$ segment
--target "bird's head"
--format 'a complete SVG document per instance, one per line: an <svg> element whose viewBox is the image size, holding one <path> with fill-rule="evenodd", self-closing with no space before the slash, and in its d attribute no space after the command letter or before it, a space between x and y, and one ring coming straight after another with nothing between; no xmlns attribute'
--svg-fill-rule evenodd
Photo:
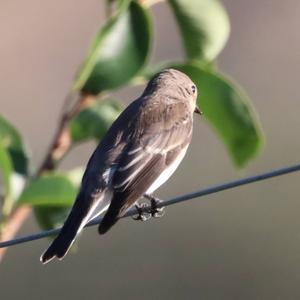
<svg viewBox="0 0 300 300"><path fill-rule="evenodd" d="M166 97L170 99L182 101L183 98L190 103L192 111L199 114L203 114L196 103L198 93L197 88L195 84L187 75L182 72L175 69L168 68L156 74L149 82L145 90L144 94L153 93L157 92Z"/></svg>

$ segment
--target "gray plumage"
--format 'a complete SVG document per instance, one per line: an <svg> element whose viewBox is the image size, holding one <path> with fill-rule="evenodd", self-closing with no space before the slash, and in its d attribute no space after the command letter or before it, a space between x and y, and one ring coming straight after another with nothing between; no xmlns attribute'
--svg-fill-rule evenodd
<svg viewBox="0 0 300 300"><path fill-rule="evenodd" d="M122 113L112 125L103 139L94 152L89 161L83 177L81 187L73 207L60 233L47 250L41 257L41 261L45 263L55 257L62 259L72 244L76 236L82 229L87 222L107 209L99 228L100 235L107 232L126 212L141 197L147 192L151 193L172 174L183 157L192 138L193 112L198 112L196 105L197 92L194 84L189 77L179 71L172 69L166 69L155 76L148 84L141 97L130 104ZM161 174L166 174L165 178L159 179Z"/></svg>

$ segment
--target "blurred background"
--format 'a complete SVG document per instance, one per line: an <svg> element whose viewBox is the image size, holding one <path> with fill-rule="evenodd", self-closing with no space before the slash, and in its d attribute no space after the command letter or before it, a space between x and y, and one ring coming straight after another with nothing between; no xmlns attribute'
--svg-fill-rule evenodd
<svg viewBox="0 0 300 300"><path fill-rule="evenodd" d="M167 208L167 213L164 218L140 224L129 219L120 221L106 236L99 237L95 228L86 229L80 239L78 252L69 254L63 262L54 262L44 266L39 262L40 253L50 244L46 239L10 248L0 267L0 292L3 299L27 298L32 299L120 299L289 299L300 299L300 199L299 174L293 174L205 197ZM219 68L240 82L249 94L260 117L266 136L266 147L263 153L242 171L235 169L223 146L207 124L196 116L193 141L187 156L173 177L155 194L164 199L226 181L298 162L300 149L299 132L300 127L299 84L300 62L300 2L295 0L249 1L223 0L231 21L231 35L226 47L219 57ZM55 131L59 112L79 64L85 56L91 40L104 20L103 0L85 0L41 1L35 0L21 1L9 0L0 3L0 65L0 105L1 113L18 127L31 146L33 159L36 164L40 163ZM166 4L161 3L153 7L156 41L153 62L183 56L176 25ZM91 143L75 149L62 165L65 169L85 164L95 146ZM142 88L120 90L115 97L124 103L128 103L140 94ZM19 235L40 231L33 217L25 223Z"/></svg>

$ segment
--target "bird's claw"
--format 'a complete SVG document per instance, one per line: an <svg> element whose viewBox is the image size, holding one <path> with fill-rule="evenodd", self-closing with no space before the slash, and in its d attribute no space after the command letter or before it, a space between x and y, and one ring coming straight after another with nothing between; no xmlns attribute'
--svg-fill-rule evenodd
<svg viewBox="0 0 300 300"><path fill-rule="evenodd" d="M158 204L162 202L164 202L163 201L151 195L147 195L147 194L143 196L151 202L150 212L152 217L159 218L164 216L165 214L165 212L164 207L158 207Z"/></svg>
<svg viewBox="0 0 300 300"><path fill-rule="evenodd" d="M131 218L134 220L141 221L146 221L150 219L152 215L152 214L148 212L149 208L149 205L145 203L140 203L142 204L136 204L135 206L138 213L138 215ZM147 210L145 209L148 208Z"/></svg>
<svg viewBox="0 0 300 300"><path fill-rule="evenodd" d="M165 215L165 211L163 206L162 208L154 208L156 209L151 211L151 216L156 218L160 218L164 216Z"/></svg>
<svg viewBox="0 0 300 300"><path fill-rule="evenodd" d="M137 204L135 205L138 215L131 218L134 220L142 221L146 221L150 219L151 217L158 218L163 217L165 213L164 207L158 207L158 203L159 205L163 201L151 195L145 194L144 197L148 200L150 200L150 205L146 203Z"/></svg>

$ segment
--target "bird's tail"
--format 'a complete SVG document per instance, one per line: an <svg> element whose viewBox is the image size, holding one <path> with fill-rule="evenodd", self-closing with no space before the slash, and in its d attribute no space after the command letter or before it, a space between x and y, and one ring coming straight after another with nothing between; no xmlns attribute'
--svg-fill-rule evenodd
<svg viewBox="0 0 300 300"><path fill-rule="evenodd" d="M101 235L105 234L119 219L118 214L119 213L108 211L104 216L99 226L98 227L98 233Z"/></svg>
<svg viewBox="0 0 300 300"><path fill-rule="evenodd" d="M77 230L73 229L68 226L66 228L66 222L63 228L57 237L52 243L49 247L42 255L39 260L44 264L48 263L50 261L55 257L59 259L63 259L63 258L67 253L69 249L73 243L77 234Z"/></svg>
<svg viewBox="0 0 300 300"><path fill-rule="evenodd" d="M90 199L86 199L86 197L81 191L78 195L73 207L59 234L52 243L46 251L41 255L40 260L44 265L56 257L61 260L65 256L75 240L76 237L87 223L94 218L106 210L109 204L109 197L106 196L104 191L99 198L92 201ZM97 214L93 213L97 208Z"/></svg>

